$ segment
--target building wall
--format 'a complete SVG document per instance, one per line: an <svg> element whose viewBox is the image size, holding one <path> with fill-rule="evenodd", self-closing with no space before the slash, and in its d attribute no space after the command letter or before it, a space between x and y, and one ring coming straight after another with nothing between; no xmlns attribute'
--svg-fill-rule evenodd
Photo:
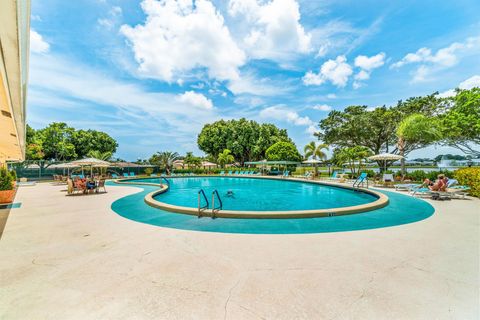
<svg viewBox="0 0 480 320"><path fill-rule="evenodd" d="M29 49L30 35L30 0L1 0L0 3L0 162L4 162L7 160L23 160L25 157L26 131L26 107L28 72Z"/></svg>

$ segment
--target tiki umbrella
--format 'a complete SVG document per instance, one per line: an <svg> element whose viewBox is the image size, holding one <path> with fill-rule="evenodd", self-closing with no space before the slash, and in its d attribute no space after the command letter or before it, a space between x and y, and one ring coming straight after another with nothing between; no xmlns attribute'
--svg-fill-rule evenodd
<svg viewBox="0 0 480 320"><path fill-rule="evenodd" d="M82 167L82 171L83 173L83 168L85 166L90 166L91 172L91 176L93 176L93 167L102 167L109 166L112 164L111 163L106 161L94 158L83 158L85 159L76 160L69 163L75 165Z"/></svg>
<svg viewBox="0 0 480 320"><path fill-rule="evenodd" d="M372 156L368 157L369 160L378 161L384 161L384 171L386 171L386 162L390 160L399 160L405 157L402 157L404 156L393 154L386 153L382 153Z"/></svg>

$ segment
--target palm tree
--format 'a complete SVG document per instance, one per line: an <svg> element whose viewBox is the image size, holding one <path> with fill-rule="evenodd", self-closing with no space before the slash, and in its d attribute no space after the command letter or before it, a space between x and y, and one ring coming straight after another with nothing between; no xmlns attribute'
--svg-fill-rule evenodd
<svg viewBox="0 0 480 320"><path fill-rule="evenodd" d="M228 149L224 149L222 153L219 154L217 160L218 164L220 164L223 169L226 164L230 164L234 162L235 160L233 156L231 155L231 151Z"/></svg>
<svg viewBox="0 0 480 320"><path fill-rule="evenodd" d="M165 167L167 174L170 174L170 170L173 165L173 163L179 156L180 155L176 152L164 151L166 152L158 152L155 154L150 158L150 162L161 167Z"/></svg>
<svg viewBox="0 0 480 320"><path fill-rule="evenodd" d="M90 157L95 158L101 160L108 161L112 156L112 152L109 151L103 152L96 150L90 150L87 155Z"/></svg>
<svg viewBox="0 0 480 320"><path fill-rule="evenodd" d="M312 159L316 160L317 158L321 160L326 160L327 156L325 152L322 151L323 149L328 150L328 144L318 144L318 145L313 141L311 141L311 142L306 145L305 145L304 149L305 157L306 158L312 157ZM314 176L317 176L317 165L318 164L314 163Z"/></svg>
<svg viewBox="0 0 480 320"><path fill-rule="evenodd" d="M401 121L397 128L396 132L398 140L397 145L399 153L402 157L405 157L407 147L407 143L411 146L418 147L425 145L437 140L441 136L440 130L438 130L437 124L422 114L413 114ZM405 173L405 158L401 158L401 170L403 176Z"/></svg>

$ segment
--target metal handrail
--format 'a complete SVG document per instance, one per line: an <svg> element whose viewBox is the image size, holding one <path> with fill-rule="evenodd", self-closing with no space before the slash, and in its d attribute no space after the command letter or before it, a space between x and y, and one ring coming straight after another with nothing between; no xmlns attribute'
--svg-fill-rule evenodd
<svg viewBox="0 0 480 320"><path fill-rule="evenodd" d="M165 180L165 181L169 188L170 188L170 184L169 180L164 177L160 177L164 180Z"/></svg>
<svg viewBox="0 0 480 320"><path fill-rule="evenodd" d="M198 217L202 216L201 215L201 210L204 209L208 209L209 205L209 203L205 193L203 189L200 189L198 192ZM205 206L201 206L201 196L202 194L204 199L206 203L206 205Z"/></svg>
<svg viewBox="0 0 480 320"><path fill-rule="evenodd" d="M212 193L212 218L215 218L215 210L221 210L223 207L223 203L217 190L215 189ZM215 195L216 195L219 201L219 205L216 209L215 204Z"/></svg>

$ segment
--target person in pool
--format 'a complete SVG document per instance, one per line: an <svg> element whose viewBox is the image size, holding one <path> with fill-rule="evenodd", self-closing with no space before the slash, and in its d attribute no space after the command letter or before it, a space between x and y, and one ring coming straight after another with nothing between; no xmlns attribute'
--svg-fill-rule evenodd
<svg viewBox="0 0 480 320"><path fill-rule="evenodd" d="M234 194L232 190L228 190L225 196L227 197L234 198Z"/></svg>

